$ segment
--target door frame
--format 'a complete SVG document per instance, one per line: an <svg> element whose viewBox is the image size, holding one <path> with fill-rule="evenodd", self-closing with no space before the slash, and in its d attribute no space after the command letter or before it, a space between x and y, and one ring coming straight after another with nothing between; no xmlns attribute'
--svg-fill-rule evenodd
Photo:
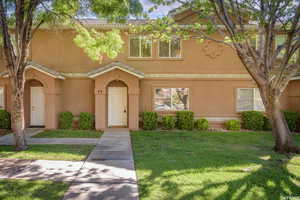
<svg viewBox="0 0 300 200"><path fill-rule="evenodd" d="M30 121L29 126L32 127L45 127L45 110L46 112L45 105L46 105L45 102L46 98L45 100L45 94L44 87L42 86L30 86L30 105L29 109L30 113ZM42 88L43 96L43 123L42 125L38 125L32 124L33 113L32 110L32 88Z"/></svg>
<svg viewBox="0 0 300 200"><path fill-rule="evenodd" d="M129 101L128 88L125 84L124 86L118 86L117 87L121 87L126 88L126 95L127 103L126 107L127 111L126 116L126 121L125 125L119 126L110 126L109 123L109 119L108 115L109 111L109 87L116 87L116 86L107 86L106 91L107 89L106 102L107 102L106 107L106 127L109 128L128 128L129 120Z"/></svg>

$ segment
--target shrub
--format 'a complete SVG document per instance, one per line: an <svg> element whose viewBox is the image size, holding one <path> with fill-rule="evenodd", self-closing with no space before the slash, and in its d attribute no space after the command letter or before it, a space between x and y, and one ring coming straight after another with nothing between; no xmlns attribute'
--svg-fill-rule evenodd
<svg viewBox="0 0 300 200"><path fill-rule="evenodd" d="M163 129L165 129L169 130L175 128L176 122L175 117L168 115L170 116L163 116L162 119L162 125Z"/></svg>
<svg viewBox="0 0 300 200"><path fill-rule="evenodd" d="M5 110L0 110L0 129L10 129L11 127L11 117L9 112Z"/></svg>
<svg viewBox="0 0 300 200"><path fill-rule="evenodd" d="M271 124L269 120L265 115L264 117L264 123L263 130L267 131L271 131L272 129L272 128Z"/></svg>
<svg viewBox="0 0 300 200"><path fill-rule="evenodd" d="M59 116L59 128L62 129L71 129L72 127L73 119L74 117L72 113L68 111L64 112L61 112Z"/></svg>
<svg viewBox="0 0 300 200"><path fill-rule="evenodd" d="M231 130L233 130L237 131L241 129L241 124L240 120L228 120L230 121L226 121L225 124L226 129Z"/></svg>
<svg viewBox="0 0 300 200"><path fill-rule="evenodd" d="M242 123L244 128L250 130L263 130L264 124L264 116L262 112L256 111L246 111L241 113Z"/></svg>
<svg viewBox="0 0 300 200"><path fill-rule="evenodd" d="M94 129L95 125L94 127L95 122L95 118L93 114L86 112L82 112L81 114L80 112L79 121L79 129L84 130L89 130Z"/></svg>
<svg viewBox="0 0 300 200"><path fill-rule="evenodd" d="M285 118L287 123L290 130L290 131L294 132L296 130L298 121L299 119L299 113L295 112L287 111L283 111L284 115Z"/></svg>
<svg viewBox="0 0 300 200"><path fill-rule="evenodd" d="M194 125L195 128L199 130L208 130L209 126L208 120L203 118L201 119L199 119L195 120Z"/></svg>
<svg viewBox="0 0 300 200"><path fill-rule="evenodd" d="M143 125L143 129L148 130L153 130L157 128L158 116L156 112L152 112L146 111L142 113Z"/></svg>
<svg viewBox="0 0 300 200"><path fill-rule="evenodd" d="M176 112L177 122L177 126L179 129L186 130L192 130L194 125L194 113L191 111L178 111Z"/></svg>

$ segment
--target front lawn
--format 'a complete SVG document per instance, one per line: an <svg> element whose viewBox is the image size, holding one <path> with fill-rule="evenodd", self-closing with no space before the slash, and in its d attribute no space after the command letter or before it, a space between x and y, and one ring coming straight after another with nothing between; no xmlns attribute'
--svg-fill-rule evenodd
<svg viewBox="0 0 300 200"><path fill-rule="evenodd" d="M101 136L102 132L91 130L46 130L32 137L33 138L98 138Z"/></svg>
<svg viewBox="0 0 300 200"><path fill-rule="evenodd" d="M20 159L43 160L58 160L77 161L84 160L93 149L94 145L51 145L46 144L44 145L29 145L29 147L27 150L18 152L14 151L15 147L11 146L0 146L0 158L9 158Z"/></svg>
<svg viewBox="0 0 300 200"><path fill-rule="evenodd" d="M271 149L273 145L272 137L270 133L233 132L223 133L204 133L188 131L186 132L174 132L136 131L131 134L133 143L135 164L137 172L140 196L140 199L154 200L161 199L183 200L216 199L220 200L235 199L253 199L257 200L261 199L276 200L292 198L300 198L300 155L294 156L289 159L287 156L274 153ZM298 145L300 145L300 134L295 137Z"/></svg>
<svg viewBox="0 0 300 200"><path fill-rule="evenodd" d="M36 181L16 180L0 180L0 199L3 200L55 200L62 199L69 186L69 184L60 182L44 181Z"/></svg>

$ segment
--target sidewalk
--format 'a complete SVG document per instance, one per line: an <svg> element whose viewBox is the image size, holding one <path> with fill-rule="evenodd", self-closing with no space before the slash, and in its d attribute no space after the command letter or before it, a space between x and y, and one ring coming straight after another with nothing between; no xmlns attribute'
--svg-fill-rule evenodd
<svg viewBox="0 0 300 200"><path fill-rule="evenodd" d="M64 200L138 200L138 195L137 180L135 171L129 131L125 129L118 129L105 131L96 146L86 161L79 162L63 161L35 160L37 161L14 159L0 159L0 178L11 179L42 180L48 180L70 182L71 186L65 195Z"/></svg>
<svg viewBox="0 0 300 200"><path fill-rule="evenodd" d="M81 168L80 172L65 195L64 200L134 200L138 200L138 195L137 180L135 171L129 131L125 129L117 129L115 130L109 130L105 131L95 148Z"/></svg>

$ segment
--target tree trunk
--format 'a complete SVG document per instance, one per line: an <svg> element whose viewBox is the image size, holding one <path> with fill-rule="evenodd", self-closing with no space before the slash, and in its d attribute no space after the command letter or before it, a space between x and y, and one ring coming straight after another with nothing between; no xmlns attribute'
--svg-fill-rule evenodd
<svg viewBox="0 0 300 200"><path fill-rule="evenodd" d="M266 107L268 116L270 120L272 127L272 132L275 140L275 144L274 149L276 152L283 153L300 153L300 148L294 145L290 130L289 129L287 123L281 110L280 103L280 96L278 93L274 95L275 91L274 93L269 95L267 99L268 103Z"/></svg>
<svg viewBox="0 0 300 200"><path fill-rule="evenodd" d="M24 130L25 129L24 108L24 91L25 79L23 74L20 76L16 76L16 78L15 79L11 78L12 94L12 129L14 133L14 140L15 146L18 151L24 150L28 147L27 146Z"/></svg>

